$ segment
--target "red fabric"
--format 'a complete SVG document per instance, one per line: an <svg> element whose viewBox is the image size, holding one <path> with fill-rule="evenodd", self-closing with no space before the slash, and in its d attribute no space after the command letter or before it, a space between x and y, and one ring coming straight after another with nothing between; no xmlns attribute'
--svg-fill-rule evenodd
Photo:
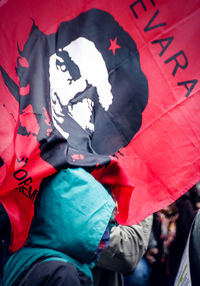
<svg viewBox="0 0 200 286"><path fill-rule="evenodd" d="M18 48L22 50L32 27L32 18L45 34L55 33L61 22L70 20L76 17L81 13L92 8L98 8L110 13L130 35L136 43L140 55L141 67L148 80L149 92L148 103L142 115L142 126L127 147L121 149L109 166L93 171L93 175L101 182L110 184L113 191L118 200L119 210L117 217L119 223L128 224L137 223L150 214L173 202L200 180L200 103L199 80L200 76L199 53L200 40L199 36L200 16L200 1L195 0L188 4L187 0L162 1L144 0L129 0L74 1L54 0L48 1L30 0L0 1L0 65L4 68L15 83L20 83L15 70L19 53ZM0 155L5 164L1 165L0 180L0 197L9 215L12 226L12 243L11 247L13 251L22 246L26 238L33 214L34 201L42 178L56 172L54 168L40 157L40 151L36 137L39 127L35 121L31 107L27 107L26 112L19 115L19 105L9 92L0 73L0 111L1 115L0 128ZM21 136L16 133L20 115L22 122L29 122L27 127L30 133L29 137ZM20 95L25 96L29 91L29 86L20 89ZM112 52L116 54L120 47L116 46ZM22 184L27 185L22 194ZM22 60L22 65L27 66L26 60Z"/></svg>

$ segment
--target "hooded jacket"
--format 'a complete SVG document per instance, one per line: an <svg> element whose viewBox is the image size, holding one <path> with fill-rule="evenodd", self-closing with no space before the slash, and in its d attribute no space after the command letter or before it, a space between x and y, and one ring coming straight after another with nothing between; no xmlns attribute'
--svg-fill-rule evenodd
<svg viewBox="0 0 200 286"><path fill-rule="evenodd" d="M70 262L81 272L92 280L91 270L92 266L91 261L95 260L95 252L110 220L114 207L114 202L111 196L107 190L87 172L81 168L72 169L68 168L59 172L52 176L45 179L41 185L40 190L35 203L35 213L30 230L26 245L12 255L6 265L4 273L3 282L4 286L11 286L15 284L23 277L23 273L25 273L38 262L43 262L53 260L66 262Z"/></svg>

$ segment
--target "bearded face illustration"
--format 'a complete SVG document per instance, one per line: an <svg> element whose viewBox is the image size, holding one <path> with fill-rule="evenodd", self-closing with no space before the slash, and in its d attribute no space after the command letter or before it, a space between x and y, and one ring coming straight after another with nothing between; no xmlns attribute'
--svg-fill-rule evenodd
<svg viewBox="0 0 200 286"><path fill-rule="evenodd" d="M10 91L20 103L20 113L24 114L30 106L38 123L39 129L38 133L33 135L37 137L41 151L41 157L57 169L73 165L94 167L98 164L104 164L110 160L110 155L113 155L130 142L141 126L142 118L142 113L148 101L148 87L147 80L141 69L139 55L135 42L130 36L109 13L95 8L81 14L72 20L60 24L56 33L46 35L33 23L32 29L22 51L19 50L18 64L16 69L20 82L19 88L11 79L5 70L1 68L4 81ZM32 131L27 129L26 123L19 121L18 134L28 137ZM20 95L20 90L29 90L25 97ZM21 59L25 59L27 63L24 67Z"/></svg>
<svg viewBox="0 0 200 286"><path fill-rule="evenodd" d="M84 92L92 86L96 88L99 102L104 110L107 111L113 100L113 96L111 92L111 86L108 80L108 72L102 56L93 43L85 38L79 37L61 50L51 56L49 62L49 69L50 91L51 105L52 117L54 125L61 134L67 139L69 135L62 127L63 123L65 120L65 115L64 110L67 110L68 114L85 130L89 130L90 133L94 132L95 127L92 114L93 116L94 100L88 97L82 98ZM73 103L75 97L80 98L80 101Z"/></svg>

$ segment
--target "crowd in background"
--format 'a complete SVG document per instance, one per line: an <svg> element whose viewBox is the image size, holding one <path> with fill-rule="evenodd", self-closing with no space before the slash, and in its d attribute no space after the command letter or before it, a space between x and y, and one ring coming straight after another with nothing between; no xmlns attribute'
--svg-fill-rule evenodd
<svg viewBox="0 0 200 286"><path fill-rule="evenodd" d="M200 208L200 183L198 183L171 205L155 213L154 215L152 231L150 237L148 249L147 251L138 264L134 272L124 275L125 286L173 286L178 270L183 253L194 217Z"/></svg>

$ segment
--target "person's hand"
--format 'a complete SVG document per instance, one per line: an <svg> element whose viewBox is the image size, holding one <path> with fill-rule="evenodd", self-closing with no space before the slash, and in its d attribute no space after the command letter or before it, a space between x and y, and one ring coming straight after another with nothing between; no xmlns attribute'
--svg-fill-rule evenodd
<svg viewBox="0 0 200 286"><path fill-rule="evenodd" d="M156 257L158 253L158 248L153 248L149 250L148 250L145 256L147 260L149 263L150 264L152 264L156 262Z"/></svg>
<svg viewBox="0 0 200 286"><path fill-rule="evenodd" d="M196 209L200 209L200 202L196 202Z"/></svg>

